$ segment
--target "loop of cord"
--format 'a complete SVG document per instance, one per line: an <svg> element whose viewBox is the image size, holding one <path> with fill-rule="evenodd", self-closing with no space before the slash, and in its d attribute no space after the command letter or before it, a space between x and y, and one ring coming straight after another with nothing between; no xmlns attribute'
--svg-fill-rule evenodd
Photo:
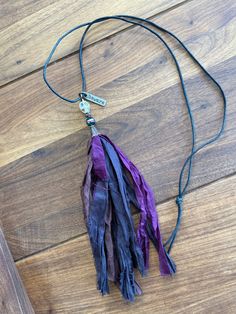
<svg viewBox="0 0 236 314"><path fill-rule="evenodd" d="M59 94L49 83L47 79L47 67L51 60L58 46L64 38L73 32L85 26L86 28L80 40L79 53L79 60L82 83L82 93L86 91L86 80L83 63L83 44L87 33L93 25L108 20L119 20L142 27L157 37L163 44L166 47L174 62L178 73L185 102L191 126L192 142L191 151L184 163L180 172L178 187L178 195L176 198L176 202L178 209L176 224L170 236L164 245L167 249L167 252L170 253L180 226L183 207L183 199L189 185L192 171L192 161L195 154L208 145L216 141L221 135L225 127L226 117L226 106L227 104L224 92L220 85L202 65L193 55L179 38L171 32L158 25L150 20L128 15L116 15L114 16L105 16L86 23L81 24L71 29L62 35L57 41L53 47L44 65L43 72L43 77L46 84L55 95L64 100L71 103L75 103L81 100L81 95L74 99L70 99ZM195 144L195 127L194 120L185 85L182 73L176 57L172 50L160 34L144 24L147 24L161 32L165 33L176 40L189 56L200 68L218 89L222 97L223 103L223 110L222 121L219 130L214 136L198 146L196 149ZM185 171L187 171L187 177L183 186Z"/></svg>

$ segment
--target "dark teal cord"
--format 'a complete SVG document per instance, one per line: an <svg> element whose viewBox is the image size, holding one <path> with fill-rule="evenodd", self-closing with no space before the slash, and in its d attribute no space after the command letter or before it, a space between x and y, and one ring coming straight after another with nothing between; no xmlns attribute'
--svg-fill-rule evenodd
<svg viewBox="0 0 236 314"><path fill-rule="evenodd" d="M193 55L180 39L172 33L149 20L133 16L125 15L118 15L114 16L105 16L94 20L90 22L81 24L71 29L62 35L57 41L47 59L44 66L43 73L44 81L52 92L60 98L71 103L75 103L81 100L81 97L71 99L64 97L57 92L49 83L46 76L47 72L47 67L57 47L64 38L79 28L86 27L86 28L81 38L79 49L79 59L82 83L82 91L80 95L86 92L86 81L83 64L83 44L87 33L92 25L111 19L120 20L131 24L140 26L158 37L167 49L174 61L180 80L181 86L185 101L191 126L192 142L191 152L185 161L180 173L179 180L178 196L176 198L176 203L178 207L178 213L175 227L165 245L168 253L170 253L178 231L181 221L183 206L183 198L186 193L187 188L190 182L192 167L192 160L195 154L203 148L217 140L223 132L226 120L226 97L220 85L201 64ZM220 128L216 135L196 148L195 145L195 128L193 116L181 70L178 62L172 50L163 38L156 31L143 24L147 24L162 32L166 33L177 41L193 60L201 69L205 74L214 84L218 88L223 100L223 114ZM182 186L186 167L187 167L187 178L183 188Z"/></svg>

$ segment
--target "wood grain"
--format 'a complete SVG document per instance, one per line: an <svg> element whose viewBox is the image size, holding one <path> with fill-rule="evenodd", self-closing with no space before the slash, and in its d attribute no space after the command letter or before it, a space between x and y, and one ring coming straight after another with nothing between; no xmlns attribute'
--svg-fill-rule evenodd
<svg viewBox="0 0 236 314"><path fill-rule="evenodd" d="M14 24L6 25L6 18L12 15L12 10L5 10L5 18L3 21L3 26L0 25L0 44L2 52L0 68L0 85L4 84L41 67L45 61L53 45L61 34L78 24L86 22L105 15L124 14L131 14L144 17L150 17L182 2L181 0L156 0L152 2L141 0L130 1L120 0L118 7L116 2L112 2L107 0L92 1L82 0L78 1L73 0L43 1L42 4L31 7L33 10L30 15L23 12L27 10L21 8L30 1L28 0L17 1L18 5L14 5L16 11L19 6L21 18L12 19ZM95 30L88 40L87 44L108 36L128 26L118 23L114 23L108 28L102 25ZM61 47L54 57L55 60L75 51L78 47L78 39L82 32L78 30L78 33L70 36ZM7 8L12 7L8 4Z"/></svg>
<svg viewBox="0 0 236 314"><path fill-rule="evenodd" d="M236 261L236 248L235 244L236 226L236 214L235 210L236 194L236 175L194 191L186 196L185 209L180 233L172 254L178 268L176 276L172 278L161 278L159 274L156 254L152 248L151 253L151 269L149 275L142 279L137 275L145 294L138 298L134 304L127 304L121 299L118 289L111 285L111 295L103 297L98 294L95 283L95 272L87 234L57 247L18 262L17 266L25 284L31 296L33 305L38 313L174 313L223 313L230 314L235 313L236 309L235 297L236 293L235 269ZM170 228L175 222L175 205L173 199L158 207L162 229L166 238Z"/></svg>
<svg viewBox="0 0 236 314"><path fill-rule="evenodd" d="M56 2L55 0L43 0L39 1L31 0L20 0L16 1L0 0L0 8L1 6L0 15L0 30L2 30L7 27L8 27L32 14L37 12L49 5Z"/></svg>
<svg viewBox="0 0 236 314"><path fill-rule="evenodd" d="M1 192L3 201L1 205L1 214L4 230L15 259L18 259L75 236L85 231L82 212L82 206L79 192L86 165L87 142L89 137L89 130L82 129L78 132L22 158L0 169L2 181ZM119 112L99 122L99 129L110 136L122 148L141 170L153 188L159 203L177 194L177 184L179 172L185 158L190 151L191 138L190 133L190 127L185 109L180 94L179 86L176 85L146 99L145 104L149 110L144 107L142 101ZM236 172L235 152L236 146L235 118L236 114L234 105L235 91L232 84L235 79L236 57L210 69L212 74L221 82L226 92L229 102L227 128L224 136L217 144L210 147L198 156L195 160L191 186L192 189ZM222 100L201 76L196 78L190 79L185 83L191 96L198 138L199 142L211 136L218 130L222 112ZM155 100L158 99L158 107Z"/></svg>
<svg viewBox="0 0 236 314"><path fill-rule="evenodd" d="M108 99L108 107L104 110L93 107L94 115L98 121L122 109L147 98L175 84L178 80L177 74L168 54L161 44L150 34L136 27L94 45L85 50L85 66L88 82L88 89ZM0 90L0 129L1 139L0 164L4 165L70 134L84 127L84 122L77 105L71 105L59 100L49 92L42 79L41 71L17 81ZM236 2L232 0L226 2L218 0L214 2L206 0L201 0L187 3L161 16L157 16L154 21L166 27L176 33L187 45L202 63L208 68L233 56L236 45L236 40L234 35L236 26L235 12ZM63 94L69 97L74 97L78 94L81 84L79 76L78 57L75 55L53 65L49 68L49 78L55 88ZM198 73L197 69L175 43L171 43L180 61L186 79ZM209 11L214 18L209 19ZM138 52L135 47L139 47Z"/></svg>
<svg viewBox="0 0 236 314"><path fill-rule="evenodd" d="M10 252L3 233L0 227L0 313L7 314L23 314L21 313L29 314L33 314L34 312L31 304L27 294L23 286L17 270L14 261Z"/></svg>

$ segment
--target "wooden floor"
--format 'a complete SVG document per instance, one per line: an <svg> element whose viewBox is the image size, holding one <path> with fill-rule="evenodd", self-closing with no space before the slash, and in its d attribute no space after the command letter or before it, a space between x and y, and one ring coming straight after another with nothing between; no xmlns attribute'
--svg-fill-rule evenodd
<svg viewBox="0 0 236 314"><path fill-rule="evenodd" d="M27 292L36 313L223 313L236 313L236 108L235 104L236 94L236 0L153 0L114 1L62 0L24 0L14 1L0 0L0 130L1 194L0 217L6 239ZM49 92L42 79L42 66L53 44L62 33L75 25L101 16L120 13L136 15L149 18L178 35L194 54L221 84L227 96L228 104L226 131L219 141L197 155L195 159L190 189L185 201L181 230L172 253L178 269L176 276L172 278L163 278L159 276L157 255L151 250L151 267L149 275L142 279L137 276L145 294L133 304L127 304L121 298L118 290L112 284L110 296L101 297L96 289L94 265L83 219L80 188L86 165L86 148L89 134L77 104L69 104L59 100ZM94 28L87 38L84 58L89 90L109 101L106 109L92 107L99 130L105 133L125 151L133 162L140 168L155 192L163 235L166 240L174 225L177 212L174 200L177 193L178 174L191 147L190 126L177 75L173 62L161 43L144 30L117 22L109 22ZM222 114L222 100L212 85L175 42L166 37L181 64L196 122L198 144L211 136L219 129ZM68 97L76 97L81 87L77 50L81 32L77 32L61 46L49 68L49 78L55 88Z"/></svg>

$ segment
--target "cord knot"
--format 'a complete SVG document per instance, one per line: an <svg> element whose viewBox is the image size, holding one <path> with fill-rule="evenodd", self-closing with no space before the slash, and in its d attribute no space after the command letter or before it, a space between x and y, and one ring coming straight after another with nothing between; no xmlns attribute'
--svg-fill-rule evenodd
<svg viewBox="0 0 236 314"><path fill-rule="evenodd" d="M176 203L178 206L182 206L181 205L183 202L183 198L181 196L177 196L176 199Z"/></svg>

